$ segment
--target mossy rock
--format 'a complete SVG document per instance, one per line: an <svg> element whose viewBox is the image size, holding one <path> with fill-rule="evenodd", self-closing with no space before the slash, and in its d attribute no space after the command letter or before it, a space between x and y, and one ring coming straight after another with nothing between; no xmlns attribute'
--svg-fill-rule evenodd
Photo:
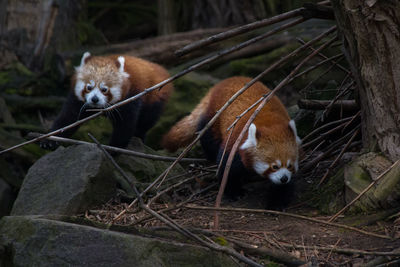
<svg viewBox="0 0 400 267"><path fill-rule="evenodd" d="M157 266L234 266L234 262L229 256L198 246L172 241L168 241L157 238L150 238L138 235L129 234L56 220L51 218L34 216L9 216L3 218L0 222L0 266L136 266L140 267Z"/></svg>
<svg viewBox="0 0 400 267"><path fill-rule="evenodd" d="M400 164L397 164L387 173L369 190L356 202L350 207L349 211L353 213L360 212L371 212L398 207L400 203ZM374 153L366 153L354 160L348 165L345 168L344 177L346 185L346 202L348 203L361 193L366 188L382 173L390 167L392 163L382 155Z"/></svg>

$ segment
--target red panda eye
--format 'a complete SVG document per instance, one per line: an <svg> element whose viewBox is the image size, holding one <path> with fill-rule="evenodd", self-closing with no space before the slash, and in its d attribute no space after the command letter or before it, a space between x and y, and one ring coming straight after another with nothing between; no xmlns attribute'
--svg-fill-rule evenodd
<svg viewBox="0 0 400 267"><path fill-rule="evenodd" d="M93 86L91 85L87 85L86 88L89 92L90 91L93 89Z"/></svg>
<svg viewBox="0 0 400 267"><path fill-rule="evenodd" d="M104 87L102 87L101 90L101 92L105 93L106 91L107 93L108 88Z"/></svg>
<svg viewBox="0 0 400 267"><path fill-rule="evenodd" d="M278 170L280 168L276 165L274 165L271 167L275 170Z"/></svg>

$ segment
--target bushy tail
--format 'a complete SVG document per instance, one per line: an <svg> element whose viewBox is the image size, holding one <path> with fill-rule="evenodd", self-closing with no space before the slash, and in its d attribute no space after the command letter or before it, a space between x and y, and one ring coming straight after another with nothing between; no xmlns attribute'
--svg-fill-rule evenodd
<svg viewBox="0 0 400 267"><path fill-rule="evenodd" d="M210 93L208 93L195 108L191 113L191 114L185 117L175 124L166 135L164 135L162 142L162 146L168 150L168 151L173 152L177 150L178 148L186 146L195 139L195 135L198 128L198 125L201 119L207 108L210 98Z"/></svg>

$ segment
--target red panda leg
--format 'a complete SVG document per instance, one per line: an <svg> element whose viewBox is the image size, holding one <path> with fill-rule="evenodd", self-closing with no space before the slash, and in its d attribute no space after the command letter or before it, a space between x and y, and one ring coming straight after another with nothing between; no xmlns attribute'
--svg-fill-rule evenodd
<svg viewBox="0 0 400 267"><path fill-rule="evenodd" d="M84 103L82 101L78 100L74 93L70 92L67 97L66 101L63 106L59 114L53 123L52 127L51 127L50 131L54 131L64 127L73 123L80 119L82 119L92 114L81 109ZM44 139L40 141L40 146L45 149L50 149L52 150L58 147L58 143L54 141ZM78 126L74 127L56 135L62 137L69 137L73 135L77 130L80 127Z"/></svg>
<svg viewBox="0 0 400 267"><path fill-rule="evenodd" d="M220 139L216 137L211 128L209 128L203 135L200 139L200 143L202 147L206 157L209 161L215 162L217 159L219 152L219 148L221 144L221 140ZM198 125L197 130L198 131L202 130L207 123L208 123L209 119L205 117L203 117L200 121Z"/></svg>
<svg viewBox="0 0 400 267"><path fill-rule="evenodd" d="M124 105L112 111L107 116L111 119L113 126L113 132L110 141L110 145L112 146L124 148L128 145L131 138L134 134L136 130L138 119L140 115L140 109L143 102L139 99Z"/></svg>
<svg viewBox="0 0 400 267"><path fill-rule="evenodd" d="M245 178L251 175L246 169L242 163L240 155L236 153L233 160L229 173L227 182L224 193L227 197L233 200L236 200L241 197L244 196L245 192L242 186L243 186ZM225 154L220 170L218 174L219 181L221 182L225 169L227 159L229 155L228 150ZM217 159L217 163L219 163L221 159L223 152L223 148L220 148Z"/></svg>
<svg viewBox="0 0 400 267"><path fill-rule="evenodd" d="M157 103L149 104L150 105L143 104L141 109L140 111L140 115L138 119L137 126L135 132L135 136L142 139L143 142L145 137L145 136L148 130L154 126L159 118L162 112L164 106L164 102L155 102Z"/></svg>

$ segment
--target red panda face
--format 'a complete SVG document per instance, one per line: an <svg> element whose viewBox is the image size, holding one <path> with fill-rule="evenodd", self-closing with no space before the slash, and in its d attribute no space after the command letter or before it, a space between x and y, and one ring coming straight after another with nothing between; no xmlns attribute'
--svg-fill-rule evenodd
<svg viewBox="0 0 400 267"><path fill-rule="evenodd" d="M115 61L109 58L101 57L91 57L87 51L82 57L80 66L76 68L76 81L74 91L78 99L93 107L104 108L121 100L123 95L122 88L125 81L129 76L124 70L124 65L125 61L124 57L120 57Z"/></svg>
<svg viewBox="0 0 400 267"><path fill-rule="evenodd" d="M242 159L246 167L252 169L261 176L266 177L275 184L286 184L290 182L293 174L298 170L298 141L301 140L297 137L297 133L292 129L293 125L295 128L294 122L290 121L289 127L277 127L270 129L263 127L257 129L254 123L249 127L248 136L241 146L240 149L245 153L242 153Z"/></svg>

